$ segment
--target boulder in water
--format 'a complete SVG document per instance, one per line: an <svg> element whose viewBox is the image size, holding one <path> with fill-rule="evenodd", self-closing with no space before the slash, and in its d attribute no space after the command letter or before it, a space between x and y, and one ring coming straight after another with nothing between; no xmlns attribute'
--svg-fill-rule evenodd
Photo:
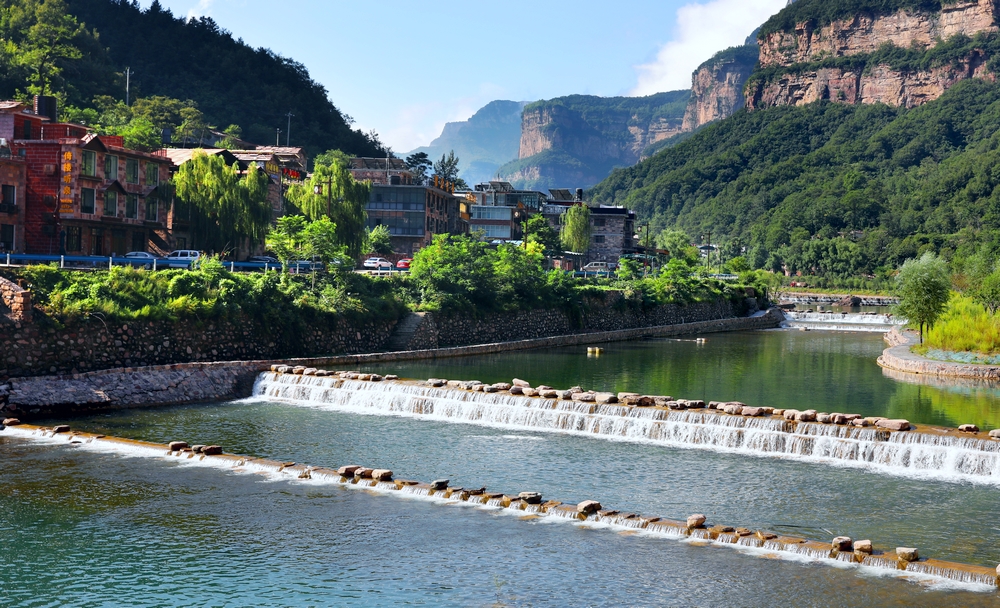
<svg viewBox="0 0 1000 608"><path fill-rule="evenodd" d="M450 480L446 479L441 479L435 480L430 484L430 490L441 491L447 489Z"/></svg>
<svg viewBox="0 0 1000 608"><path fill-rule="evenodd" d="M635 404L632 400L637 400L640 394L628 392L619 392L617 395L618 400L623 403L631 405Z"/></svg>
<svg viewBox="0 0 1000 608"><path fill-rule="evenodd" d="M600 404L613 404L619 401L616 395L612 393L604 392L600 392L595 394L595 401Z"/></svg>
<svg viewBox="0 0 1000 608"><path fill-rule="evenodd" d="M530 383L524 380L516 378L515 377L512 381L513 386L526 387L530 387Z"/></svg>
<svg viewBox="0 0 1000 608"><path fill-rule="evenodd" d="M5 418L2 423L5 426L16 426L21 424L20 420L16 418Z"/></svg>
<svg viewBox="0 0 1000 608"><path fill-rule="evenodd" d="M540 385L534 388L539 391L553 390L551 386L545 385Z"/></svg>
<svg viewBox="0 0 1000 608"><path fill-rule="evenodd" d="M706 407L706 403L702 400L686 400L686 409L701 409Z"/></svg>
<svg viewBox="0 0 1000 608"><path fill-rule="evenodd" d="M355 475L356 471L362 468L360 465L346 465L338 468L337 471L338 474L344 477L352 477Z"/></svg>
<svg viewBox="0 0 1000 608"><path fill-rule="evenodd" d="M861 418L857 418L850 422L851 425L857 427L866 427L871 426L867 419Z"/></svg>
<svg viewBox="0 0 1000 608"><path fill-rule="evenodd" d="M825 413L818 413L816 417L816 421L824 424L828 424L832 422L832 415Z"/></svg>
<svg viewBox="0 0 1000 608"><path fill-rule="evenodd" d="M849 552L853 551L853 542L850 537L842 536L838 536L833 539L832 543L832 547L838 551L845 552Z"/></svg>
<svg viewBox="0 0 1000 608"><path fill-rule="evenodd" d="M187 442L181 441L173 441L168 444L169 451L179 451L189 447Z"/></svg>
<svg viewBox="0 0 1000 608"><path fill-rule="evenodd" d="M698 528L703 527L707 519L705 515L701 514L692 514L687 518L686 522L688 528Z"/></svg>
<svg viewBox="0 0 1000 608"><path fill-rule="evenodd" d="M400 376L396 375L387 375L383 378L386 380L398 380Z"/></svg>
<svg viewBox="0 0 1000 608"><path fill-rule="evenodd" d="M776 408L772 410L771 414L775 416L784 417L784 415L785 409Z"/></svg>
<svg viewBox="0 0 1000 608"><path fill-rule="evenodd" d="M782 416L787 420L794 420L796 416L800 413L798 410L792 409L784 409Z"/></svg>
<svg viewBox="0 0 1000 608"><path fill-rule="evenodd" d="M546 390L541 390L539 393L540 396L547 399L558 399L560 395L558 391L550 389Z"/></svg>
<svg viewBox="0 0 1000 608"><path fill-rule="evenodd" d="M292 373L296 375L302 375L306 369L306 367L304 366L296 366L292 368Z"/></svg>
<svg viewBox="0 0 1000 608"><path fill-rule="evenodd" d="M717 409L721 405L726 405L723 403L714 401L710 401L707 406L708 409Z"/></svg>
<svg viewBox="0 0 1000 608"><path fill-rule="evenodd" d="M370 479L373 473L373 469L365 467L360 467L354 471L354 476L357 478L366 479Z"/></svg>
<svg viewBox="0 0 1000 608"><path fill-rule="evenodd" d="M495 387L498 391L506 391L510 390L512 386L510 383L500 382L501 383L496 383L491 386Z"/></svg>
<svg viewBox="0 0 1000 608"><path fill-rule="evenodd" d="M958 430L962 432L974 433L978 433L980 430L978 426L973 424L963 424L958 427Z"/></svg>
<svg viewBox="0 0 1000 608"><path fill-rule="evenodd" d="M763 408L757 407L746 406L742 408L741 413L744 416L748 416L752 417L763 416L764 412Z"/></svg>
<svg viewBox="0 0 1000 608"><path fill-rule="evenodd" d="M989 436L992 438L996 439L1000 439L1000 429L994 429L989 432ZM6 425L6 420L5 423Z"/></svg>
<svg viewBox="0 0 1000 608"><path fill-rule="evenodd" d="M570 392L575 393L584 392L581 386L573 386L568 389Z"/></svg>
<svg viewBox="0 0 1000 608"><path fill-rule="evenodd" d="M192 452L197 453L202 453L204 449L207 446L199 444L198 444L191 446L191 448Z"/></svg>
<svg viewBox="0 0 1000 608"><path fill-rule="evenodd" d="M592 403L596 401L595 395L591 393L585 393L581 392L579 393L573 393L571 398L575 401L586 402L590 402Z"/></svg>
<svg viewBox="0 0 1000 608"><path fill-rule="evenodd" d="M275 371L279 373L285 374L290 372L292 368L286 365L279 365Z"/></svg>
<svg viewBox="0 0 1000 608"><path fill-rule="evenodd" d="M572 392L568 390L563 390L565 391L558 391L559 398L563 400L571 400L572 398L573 393Z"/></svg>
<svg viewBox="0 0 1000 608"><path fill-rule="evenodd" d="M318 370L317 368L305 368L307 369L303 370L303 375L315 375Z"/></svg>
<svg viewBox="0 0 1000 608"><path fill-rule="evenodd" d="M577 505L577 511L582 514L589 515L598 511L602 509L602 505L598 501L590 500L586 500L581 502Z"/></svg>
<svg viewBox="0 0 1000 608"><path fill-rule="evenodd" d="M499 391L495 386L489 385L481 385L482 387L482 392L487 393L495 393Z"/></svg>
<svg viewBox="0 0 1000 608"><path fill-rule="evenodd" d="M207 455L222 455L223 451L222 447L217 445L209 445L202 448L201 453Z"/></svg>
<svg viewBox="0 0 1000 608"><path fill-rule="evenodd" d="M533 397L538 395L539 391L536 389L528 387L522 387L521 389L523 396Z"/></svg>
<svg viewBox="0 0 1000 608"><path fill-rule="evenodd" d="M876 424L877 427L895 431L908 431L911 427L910 423L904 419L881 419Z"/></svg>
<svg viewBox="0 0 1000 608"><path fill-rule="evenodd" d="M358 376L358 380L365 381L369 381L372 379L372 375L367 373L363 373Z"/></svg>
<svg viewBox="0 0 1000 608"><path fill-rule="evenodd" d="M371 474L371 478L377 481L392 481L393 472L391 470L383 469L374 469Z"/></svg>
<svg viewBox="0 0 1000 608"><path fill-rule="evenodd" d="M911 562L917 561L919 559L918 552L916 548L901 547L897 547L896 552L897 558L902 561Z"/></svg>
<svg viewBox="0 0 1000 608"><path fill-rule="evenodd" d="M443 379L431 378L427 382L433 387L437 388L445 386L447 384L447 380Z"/></svg>
<svg viewBox="0 0 1000 608"><path fill-rule="evenodd" d="M522 395L523 393L523 387L517 386L512 386L509 390L510 394L515 395Z"/></svg>
<svg viewBox="0 0 1000 608"><path fill-rule="evenodd" d="M648 396L641 396L630 404L639 407L652 407L656 405L655 398Z"/></svg>
<svg viewBox="0 0 1000 608"><path fill-rule="evenodd" d="M60 433L66 433L70 432L71 428L69 425L58 425L52 428L52 432L57 434Z"/></svg>
<svg viewBox="0 0 1000 608"><path fill-rule="evenodd" d="M812 422L816 421L817 417L817 412L814 410L807 410L799 412L795 415L795 420L801 422Z"/></svg>
<svg viewBox="0 0 1000 608"><path fill-rule="evenodd" d="M756 531L756 535L761 541L765 541L770 540L777 538L776 534L768 532L761 530Z"/></svg>
<svg viewBox="0 0 1000 608"><path fill-rule="evenodd" d="M873 551L872 541L867 539L854 542L853 547L855 553L860 554L864 554L871 555Z"/></svg>
<svg viewBox="0 0 1000 608"><path fill-rule="evenodd" d="M450 388L461 388L465 383L464 381L458 380L448 380L447 385Z"/></svg>
<svg viewBox="0 0 1000 608"><path fill-rule="evenodd" d="M528 491L526 492L521 492L517 495L521 500L527 504L541 504L542 495L538 492L532 492Z"/></svg>

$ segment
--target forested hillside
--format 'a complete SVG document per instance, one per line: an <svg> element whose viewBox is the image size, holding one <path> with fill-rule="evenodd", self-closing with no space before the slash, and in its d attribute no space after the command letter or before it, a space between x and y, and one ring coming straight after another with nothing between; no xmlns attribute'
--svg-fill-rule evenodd
<svg viewBox="0 0 1000 608"><path fill-rule="evenodd" d="M65 106L97 109L107 121L108 99L94 101L101 95L124 101L125 67L132 68L131 98L169 98L193 105L203 114L205 124L222 129L234 124L242 128L242 139L263 144L275 142L275 128L286 129L288 111L293 113L291 144L305 147L311 156L332 148L363 155L383 155L384 149L377 136L356 131L329 98L324 87L311 79L305 66L266 49L253 49L207 18L184 22L155 1L144 11L135 0L0 0L0 97L9 98L43 92L57 94Z"/></svg>
<svg viewBox="0 0 1000 608"><path fill-rule="evenodd" d="M696 238L711 231L713 242L723 242L734 255L745 248L750 261L759 267L781 268L839 276L876 274L928 249L961 259L984 245L996 251L1000 244L1000 85L979 79L960 82L935 101L913 109L820 102L800 107L781 107L739 113L698 133L632 168L617 170L590 193L595 201L626 204L659 228L679 226Z"/></svg>

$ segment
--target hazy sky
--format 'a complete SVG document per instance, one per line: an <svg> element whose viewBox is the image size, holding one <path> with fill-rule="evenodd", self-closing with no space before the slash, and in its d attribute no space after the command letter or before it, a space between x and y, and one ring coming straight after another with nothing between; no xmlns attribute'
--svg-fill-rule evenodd
<svg viewBox="0 0 1000 608"><path fill-rule="evenodd" d="M211 16L221 26L254 47L264 46L305 65L314 79L325 86L335 104L365 130L375 129L398 154L430 142L448 121L463 120L491 100L502 99L533 101L577 93L606 96L641 95L690 87L691 72L718 50L739 44L761 23L784 6L787 0L549 0L465 1L337 0L159 0L177 16ZM153 0L140 0L144 8Z"/></svg>

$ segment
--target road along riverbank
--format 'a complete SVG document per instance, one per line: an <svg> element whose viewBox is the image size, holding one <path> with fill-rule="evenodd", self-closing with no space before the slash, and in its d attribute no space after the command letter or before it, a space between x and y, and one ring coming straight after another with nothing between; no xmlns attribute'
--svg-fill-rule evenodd
<svg viewBox="0 0 1000 608"><path fill-rule="evenodd" d="M526 518L637 533L645 537L682 540L697 546L720 546L734 548L756 555L800 561L805 560L840 567L852 567L920 582L943 580L982 590L995 590L998 585L998 568L994 568L929 559L915 547L880 547L871 540L832 535L831 540L816 540L712 522L710 514L693 513L682 521L614 510L593 499L570 504L548 499L536 488L515 493L491 491L484 487L470 488L452 486L447 478L429 482L395 479L392 470L350 464L337 467L320 467L294 462L283 462L224 452L223 446L175 441L165 444L133 440L75 431L68 425L45 426L13 425L0 429L0 437L40 442L117 455L162 459L192 466L209 467L236 473L262 475L272 479L304 484L333 486L432 501L442 504L464 504Z"/></svg>

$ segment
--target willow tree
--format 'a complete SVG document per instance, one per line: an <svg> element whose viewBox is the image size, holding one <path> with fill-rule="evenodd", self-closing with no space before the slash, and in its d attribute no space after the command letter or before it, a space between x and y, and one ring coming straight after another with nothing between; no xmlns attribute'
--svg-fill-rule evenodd
<svg viewBox="0 0 1000 608"><path fill-rule="evenodd" d="M561 216L562 229L561 234L561 240L564 248L569 251L579 253L584 253L589 249L591 236L590 217L590 208L585 205L575 205L567 209Z"/></svg>
<svg viewBox="0 0 1000 608"><path fill-rule="evenodd" d="M337 244L345 247L350 256L355 258L362 255L366 237L365 223L366 215L365 208L370 196L370 186L368 182L358 183L353 177L345 164L336 158L329 164L317 163L308 181L302 184L294 184L289 186L286 197L312 221L326 216L335 224Z"/></svg>
<svg viewBox="0 0 1000 608"><path fill-rule="evenodd" d="M220 252L232 250L244 244L254 245L263 241L269 228L271 217L271 207L267 199L268 176L254 165L250 165L246 173L241 173L238 163L228 166L220 155L209 155L198 149L189 161L181 165L173 179L174 190L177 198L186 203L191 210L191 228L192 246L205 250Z"/></svg>

